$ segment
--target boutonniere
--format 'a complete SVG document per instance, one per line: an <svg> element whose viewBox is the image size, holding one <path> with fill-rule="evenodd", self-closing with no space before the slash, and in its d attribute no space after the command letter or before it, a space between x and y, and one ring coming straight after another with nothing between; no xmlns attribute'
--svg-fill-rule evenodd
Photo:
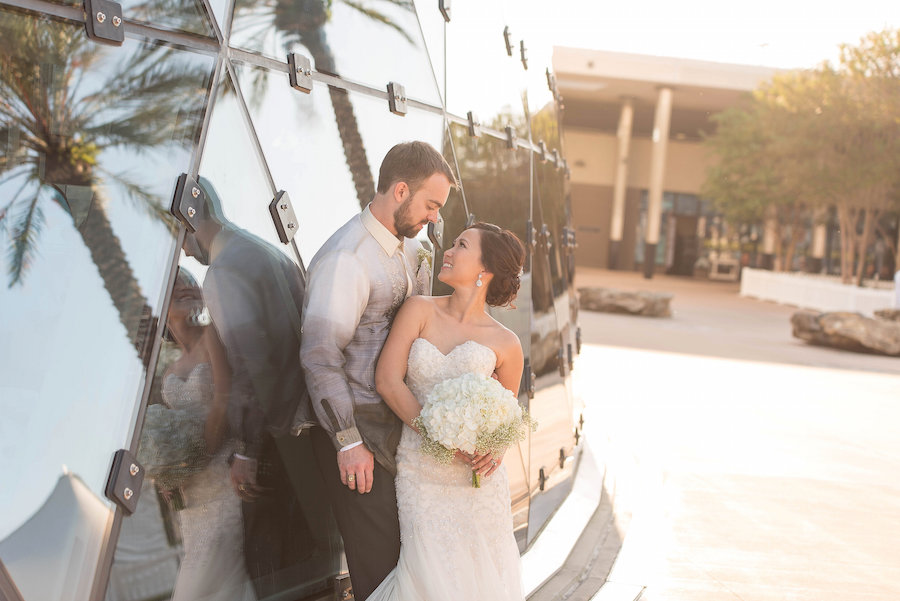
<svg viewBox="0 0 900 601"><path fill-rule="evenodd" d="M417 251L417 255L418 265L417 272L425 267L428 272L432 272L433 258L433 253L424 247L420 247Z"/></svg>

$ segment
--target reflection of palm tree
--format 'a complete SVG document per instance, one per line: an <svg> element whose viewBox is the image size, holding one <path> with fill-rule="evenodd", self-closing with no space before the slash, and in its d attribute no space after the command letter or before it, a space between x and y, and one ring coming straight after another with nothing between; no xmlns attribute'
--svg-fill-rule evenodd
<svg viewBox="0 0 900 601"><path fill-rule="evenodd" d="M0 27L0 139L7 143L0 145L0 184L16 192L0 206L0 227L9 224L9 288L23 283L44 221L42 206L48 199L70 213L132 342L139 343L147 313L147 303L107 215L102 198L97 197L104 181L117 183L139 207L173 227L161 200L121 174L107 170L97 162L104 150L118 148L140 153L172 143L191 143L198 121L189 108L201 109L209 74L190 66L171 64L172 48L143 45L94 92L83 94L79 88L100 70L93 67L106 57L97 45L87 40L77 27L4 12ZM176 123L172 115L185 115Z"/></svg>
<svg viewBox="0 0 900 601"><path fill-rule="evenodd" d="M338 71L333 54L326 38L324 27L332 15L331 9L334 0L269 0L261 2L254 0L237 0L235 14L242 8L250 15L261 18L259 27L263 29L273 27L284 35L285 47L298 43L309 49L317 71L337 75ZM347 163L351 172L360 206L365 207L374 195L375 187L356 119L348 92L343 89L329 86L329 91ZM345 5L396 31L411 44L415 44L413 38L400 26L383 13L354 0L337 0ZM414 8L412 0L381 0L381 2L413 12Z"/></svg>

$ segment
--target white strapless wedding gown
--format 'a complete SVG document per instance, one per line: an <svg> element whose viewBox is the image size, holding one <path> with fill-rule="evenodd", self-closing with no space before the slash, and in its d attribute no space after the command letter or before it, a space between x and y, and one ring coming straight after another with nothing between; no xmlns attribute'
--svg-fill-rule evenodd
<svg viewBox="0 0 900 601"><path fill-rule="evenodd" d="M442 465L419 451L421 437L407 425L403 431L397 454L396 486L401 536L401 549L398 564L368 599L372 601L523 601L519 552L514 538L507 473L503 465L487 478L482 478L481 488L472 488L470 466L456 460L451 465ZM470 372L492 375L497 358L491 349L474 341L467 341L445 355L426 339L419 338L414 341L409 354L407 384L421 404L436 383Z"/></svg>

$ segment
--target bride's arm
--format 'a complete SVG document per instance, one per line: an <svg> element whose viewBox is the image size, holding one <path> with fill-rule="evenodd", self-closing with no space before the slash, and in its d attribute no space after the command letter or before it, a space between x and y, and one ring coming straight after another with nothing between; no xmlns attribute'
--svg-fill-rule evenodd
<svg viewBox="0 0 900 601"><path fill-rule="evenodd" d="M409 352L413 342L420 335L431 308L431 301L422 297L412 296L404 303L398 312L391 326L390 332L379 357L376 368L375 377L376 390L391 409L403 422L412 427L412 421L420 414L421 406L404 381L407 372Z"/></svg>

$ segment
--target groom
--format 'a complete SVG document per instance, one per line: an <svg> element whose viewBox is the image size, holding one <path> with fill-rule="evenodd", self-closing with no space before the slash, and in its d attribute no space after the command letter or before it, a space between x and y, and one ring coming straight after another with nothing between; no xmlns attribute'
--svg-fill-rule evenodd
<svg viewBox="0 0 900 601"><path fill-rule="evenodd" d="M417 293L430 293L417 276L431 268L417 259L420 243L414 238L428 222L436 222L456 177L440 153L425 142L399 143L386 154L380 169L376 194L369 205L332 235L313 258L308 271L308 284L304 307L300 357L318 425L312 432L313 445L343 540L356 601L364 601L398 562L400 541L394 478L396 474L395 454L403 425L375 391L375 365L397 310L407 297Z"/></svg>

